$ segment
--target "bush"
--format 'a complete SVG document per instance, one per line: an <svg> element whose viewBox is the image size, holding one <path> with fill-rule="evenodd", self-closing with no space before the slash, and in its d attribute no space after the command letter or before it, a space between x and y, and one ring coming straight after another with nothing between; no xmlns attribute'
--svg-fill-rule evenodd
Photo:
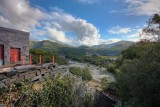
<svg viewBox="0 0 160 107"><path fill-rule="evenodd" d="M93 103L94 103L93 99L93 95L90 94L92 93L85 93L85 107L93 107Z"/></svg>
<svg viewBox="0 0 160 107"><path fill-rule="evenodd" d="M85 68L83 71L83 74L82 79L85 80L92 80L92 75L90 73L89 68Z"/></svg>
<svg viewBox="0 0 160 107"><path fill-rule="evenodd" d="M101 79L101 81L102 89L105 90L109 87L109 83L110 83L107 78L108 77L105 77Z"/></svg>
<svg viewBox="0 0 160 107"><path fill-rule="evenodd" d="M81 76L83 80L91 80L92 79L92 75L90 73L89 68L82 69L79 67L70 67L70 72L78 76Z"/></svg>
<svg viewBox="0 0 160 107"><path fill-rule="evenodd" d="M28 107L28 106L31 107L73 107L74 103L74 100L75 96L73 88L74 84L74 80L73 78L65 77L61 78L60 76L56 76L58 77L46 78L43 82L38 84L31 88L33 88L32 90L30 87L26 87L24 91L27 96L28 96L26 100L27 100L24 105Z"/></svg>
<svg viewBox="0 0 160 107"><path fill-rule="evenodd" d="M115 74L116 72L115 68L113 64L108 64L107 67L107 71L111 73Z"/></svg>

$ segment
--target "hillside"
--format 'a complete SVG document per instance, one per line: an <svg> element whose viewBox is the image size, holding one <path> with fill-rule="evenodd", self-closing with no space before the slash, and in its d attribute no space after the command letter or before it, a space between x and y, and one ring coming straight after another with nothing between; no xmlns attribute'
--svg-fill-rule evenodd
<svg viewBox="0 0 160 107"><path fill-rule="evenodd" d="M74 55L84 55L88 54L93 55L93 54L106 55L118 55L122 52L121 51L127 48L133 44L134 44L134 42L126 41L120 41L115 43L104 45L106 44L102 45L98 45L92 46L91 47L82 45L83 46L75 47L60 43L52 42L48 40L43 40L45 41L30 41L30 48L33 49L38 49L53 50L51 51L55 52L65 55L71 54Z"/></svg>
<svg viewBox="0 0 160 107"><path fill-rule="evenodd" d="M30 41L30 45L29 43L31 49L36 49L34 48L39 49L51 50L57 52L62 48L69 47L71 47L69 45L57 43L58 42L52 42L48 40L43 40L45 41Z"/></svg>
<svg viewBox="0 0 160 107"><path fill-rule="evenodd" d="M92 48L99 49L99 48L104 49L104 48L107 49L114 49L123 50L134 44L136 42L126 41L123 40L115 43L109 44L96 45L92 46Z"/></svg>
<svg viewBox="0 0 160 107"><path fill-rule="evenodd" d="M29 41L29 44L30 48L35 48L35 45L40 41Z"/></svg>

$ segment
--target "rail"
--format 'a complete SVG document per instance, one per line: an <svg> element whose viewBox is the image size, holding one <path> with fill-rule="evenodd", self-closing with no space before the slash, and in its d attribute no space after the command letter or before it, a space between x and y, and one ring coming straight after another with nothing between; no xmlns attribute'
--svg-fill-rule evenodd
<svg viewBox="0 0 160 107"><path fill-rule="evenodd" d="M5 65L0 65L0 72L3 71L3 68L6 68L18 66L31 65L41 64L39 65L43 64L43 61L43 56L47 56L45 55L36 55L30 54L29 57L29 59L24 59L26 58L22 55L21 59L19 60L21 61L17 61L16 55L14 61L12 62L6 61L1 59L0 58L1 62L6 63ZM55 59L53 58L55 58L53 54L51 57L50 55L50 59L46 62L44 62L45 63L50 63L54 64L55 63ZM35 63L35 59L37 59L36 61ZM29 61L24 61L27 60Z"/></svg>

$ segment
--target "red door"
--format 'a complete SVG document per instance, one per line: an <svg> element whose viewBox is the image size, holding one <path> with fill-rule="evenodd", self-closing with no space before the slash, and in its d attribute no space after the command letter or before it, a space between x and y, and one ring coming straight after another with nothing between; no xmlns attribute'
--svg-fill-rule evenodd
<svg viewBox="0 0 160 107"><path fill-rule="evenodd" d="M3 62L0 62L2 64L3 64L4 56L4 46L2 45L0 45L0 60Z"/></svg>
<svg viewBox="0 0 160 107"><path fill-rule="evenodd" d="M18 48L11 48L10 51L10 62L15 63L19 61L20 61L20 49Z"/></svg>

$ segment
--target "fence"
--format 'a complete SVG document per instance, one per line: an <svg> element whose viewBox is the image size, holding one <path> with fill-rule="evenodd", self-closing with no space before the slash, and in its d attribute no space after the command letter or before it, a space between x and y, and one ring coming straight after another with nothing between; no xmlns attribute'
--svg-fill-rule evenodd
<svg viewBox="0 0 160 107"><path fill-rule="evenodd" d="M29 61L26 61L25 56L23 53L20 58L20 60L17 60L17 56L15 55L13 59L15 59L11 62L7 61L4 61L8 64L3 65L3 61L4 60L0 59L0 65L2 68L5 67L19 65L27 65L38 64L49 63L53 63L54 64L55 63L55 59L54 55L50 56L52 55L47 56L49 55L35 55L31 54L28 56L26 57L30 57L26 59Z"/></svg>
<svg viewBox="0 0 160 107"><path fill-rule="evenodd" d="M49 55L36 55L30 54L29 61L29 63L30 65L35 64L39 64L48 63L52 62L54 65L55 60L54 55L50 56L51 55L47 56ZM23 61L22 60L22 62L23 62Z"/></svg>

